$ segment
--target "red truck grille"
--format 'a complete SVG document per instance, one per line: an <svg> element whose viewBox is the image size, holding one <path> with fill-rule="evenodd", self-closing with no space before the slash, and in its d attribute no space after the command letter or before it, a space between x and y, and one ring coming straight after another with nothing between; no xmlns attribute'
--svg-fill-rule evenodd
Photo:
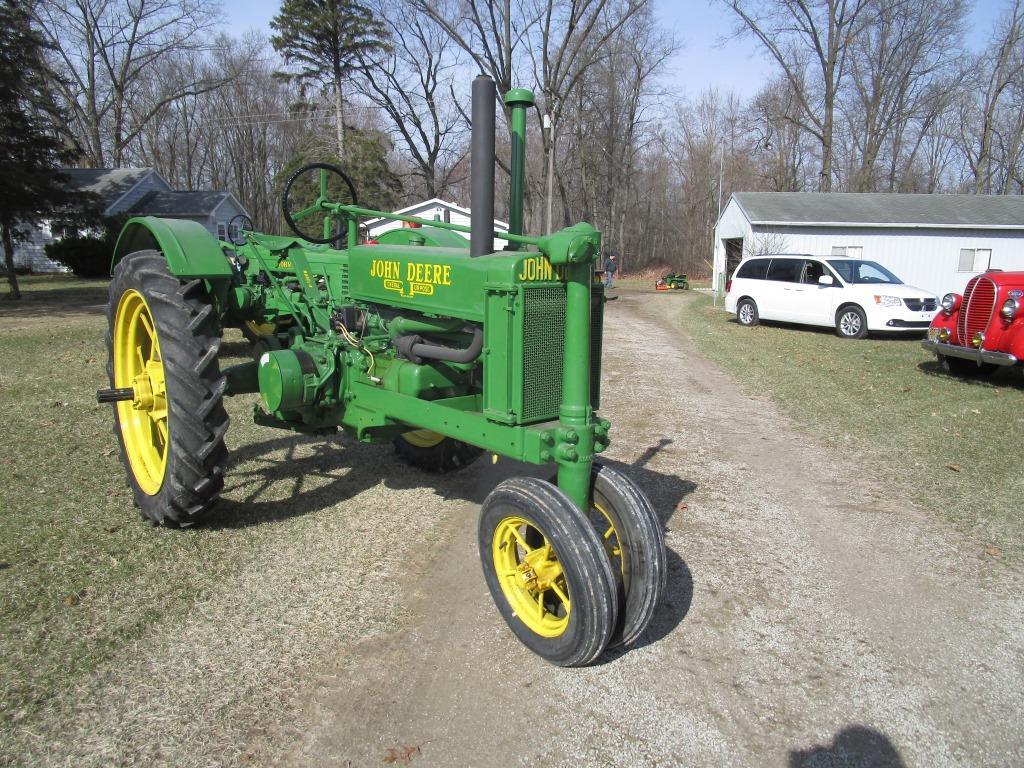
<svg viewBox="0 0 1024 768"><path fill-rule="evenodd" d="M961 310L958 320L958 327L960 343L965 346L970 346L973 336L977 332L986 330L990 321L995 308L996 296L996 288L994 282L990 279L980 276L969 281L964 293Z"/></svg>

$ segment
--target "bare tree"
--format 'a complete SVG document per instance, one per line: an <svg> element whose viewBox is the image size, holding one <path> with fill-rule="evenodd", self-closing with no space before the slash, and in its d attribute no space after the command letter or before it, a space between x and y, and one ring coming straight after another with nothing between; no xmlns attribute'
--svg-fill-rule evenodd
<svg viewBox="0 0 1024 768"><path fill-rule="evenodd" d="M384 19L392 40L392 49L380 55L362 57L364 75L357 83L358 91L386 115L389 134L403 149L411 165L411 173L419 180L423 195L431 199L444 193L458 167L458 162L465 153L465 123L454 102L454 77L460 64L450 36L434 22L419 13L408 14L389 1L377 10Z"/></svg>
<svg viewBox="0 0 1024 768"><path fill-rule="evenodd" d="M53 47L55 68L62 77L54 83L74 122L74 132L83 146L86 161L94 166L122 165L125 151L149 122L169 104L184 97L208 92L234 77L234 72L164 83L162 89L150 90L145 79L155 65L173 56L198 56L211 48L208 33L219 19L216 4L184 0L52 0L32 5L35 19Z"/></svg>
<svg viewBox="0 0 1024 768"><path fill-rule="evenodd" d="M748 33L757 39L779 66L791 86L800 110L799 119L801 127L815 136L820 145L821 161L818 188L823 191L831 191L833 181L834 139L837 98L845 76L852 42L859 32L862 21L861 17L870 0L722 0L739 18L739 33Z"/></svg>
<svg viewBox="0 0 1024 768"><path fill-rule="evenodd" d="M888 187L894 190L897 182L892 171L899 166L902 152L915 146L913 124L933 120L936 109L946 106L939 97L941 93L953 93L962 69L957 52L957 45L962 36L966 7L963 0L871 0L864 12L863 23L852 45L849 82L841 101L853 149L849 154L853 160L848 187L851 191L872 191L883 185L884 170L878 166L883 150L888 146L893 154L889 162Z"/></svg>

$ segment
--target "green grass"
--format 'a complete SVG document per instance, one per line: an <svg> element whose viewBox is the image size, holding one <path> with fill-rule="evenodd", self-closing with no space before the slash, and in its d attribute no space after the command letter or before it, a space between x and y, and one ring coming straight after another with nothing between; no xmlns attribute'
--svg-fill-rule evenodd
<svg viewBox="0 0 1024 768"><path fill-rule="evenodd" d="M106 282L68 278L23 278L24 303L0 300L0 526L0 657L5 661L0 683L0 718L22 722L44 707L49 699L111 657L155 623L189 609L208 587L240 564L271 535L265 526L238 525L194 531L157 530L142 524L130 498L112 430L111 407L97 405L94 392L105 384L104 312L95 305L106 301ZM230 442L258 443L260 439L245 412L250 400L243 396L228 404L235 422ZM240 335L234 331L232 352L244 350Z"/></svg>
<svg viewBox="0 0 1024 768"><path fill-rule="evenodd" d="M779 404L797 423L836 448L839 456L847 455L878 478L878 488L888 487L949 519L977 539L1000 548L1008 558L1019 561L1024 552L1024 524L1020 510L1024 492L1022 457L1024 450L1024 380L1020 369L1001 371L988 380L963 380L945 375L920 344L920 337L842 340L828 329L775 325L744 328L706 296L697 296L682 309L679 319L706 356L736 377L750 396L766 395ZM707 407L714 408L713 395Z"/></svg>

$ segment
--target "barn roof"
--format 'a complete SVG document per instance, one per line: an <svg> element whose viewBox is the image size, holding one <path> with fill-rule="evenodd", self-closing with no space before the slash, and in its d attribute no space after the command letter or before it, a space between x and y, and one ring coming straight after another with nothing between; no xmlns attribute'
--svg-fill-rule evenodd
<svg viewBox="0 0 1024 768"><path fill-rule="evenodd" d="M951 229L1024 229L1024 195L963 195L875 193L755 192L737 192L732 196L752 224L798 226L897 227Z"/></svg>
<svg viewBox="0 0 1024 768"><path fill-rule="evenodd" d="M203 190L205 191L155 191L147 193L133 206L131 212L137 214L176 217L204 217L209 215L229 196L228 192Z"/></svg>
<svg viewBox="0 0 1024 768"><path fill-rule="evenodd" d="M104 209L108 208L141 182L146 176L153 172L153 168L126 168L116 169L102 168L98 169L88 168L63 168L59 171L68 178L68 186L75 190L92 193L102 202Z"/></svg>

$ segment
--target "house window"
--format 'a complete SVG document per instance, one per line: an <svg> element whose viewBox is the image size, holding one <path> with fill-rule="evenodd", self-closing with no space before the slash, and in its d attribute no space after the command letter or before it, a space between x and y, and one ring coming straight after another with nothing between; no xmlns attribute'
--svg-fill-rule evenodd
<svg viewBox="0 0 1024 768"><path fill-rule="evenodd" d="M863 258L863 246L832 246L831 251L831 257L843 257L859 259Z"/></svg>
<svg viewBox="0 0 1024 768"><path fill-rule="evenodd" d="M225 222L217 222L217 238L223 241L227 241L227 227Z"/></svg>
<svg viewBox="0 0 1024 768"><path fill-rule="evenodd" d="M958 272L983 272L989 269L991 260L991 249L960 249Z"/></svg>

